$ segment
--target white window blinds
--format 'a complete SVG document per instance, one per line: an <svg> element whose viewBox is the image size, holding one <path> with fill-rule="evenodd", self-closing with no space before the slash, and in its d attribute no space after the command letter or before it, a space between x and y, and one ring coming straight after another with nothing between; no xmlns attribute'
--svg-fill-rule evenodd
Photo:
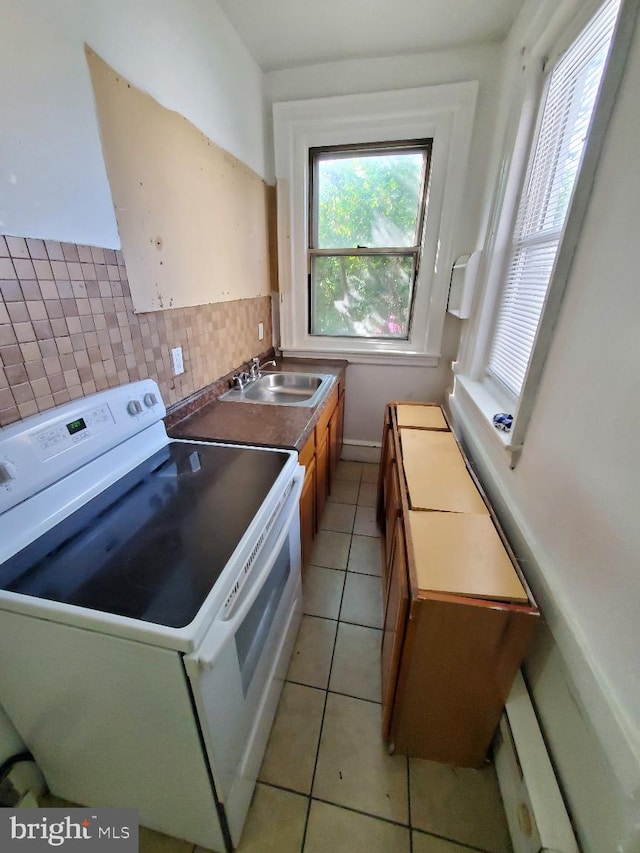
<svg viewBox="0 0 640 853"><path fill-rule="evenodd" d="M537 135L528 164L517 214L487 370L517 398L520 394L529 362L581 160L616 21L620 0L608 0L556 65L547 82L546 93L538 120Z"/></svg>

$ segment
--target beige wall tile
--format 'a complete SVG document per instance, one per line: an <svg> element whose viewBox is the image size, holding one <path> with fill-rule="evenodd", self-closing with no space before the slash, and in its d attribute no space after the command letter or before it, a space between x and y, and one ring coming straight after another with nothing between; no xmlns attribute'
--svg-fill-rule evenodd
<svg viewBox="0 0 640 853"><path fill-rule="evenodd" d="M47 408L81 395L150 376L157 381L167 407L173 405L235 369L269 346L271 335L271 297L266 297L134 315L122 253L102 248L0 235L0 354L5 367L11 367L10 376L2 375L11 386L54 377L50 394L42 394L43 386L31 390L41 409L46 396ZM169 351L174 346L182 346L186 373L173 378ZM12 404L3 408L0 426L25 416L32 407L22 403L22 411ZM265 339L258 342L257 331L258 322L264 323ZM62 365L59 359L73 354L76 360Z"/></svg>

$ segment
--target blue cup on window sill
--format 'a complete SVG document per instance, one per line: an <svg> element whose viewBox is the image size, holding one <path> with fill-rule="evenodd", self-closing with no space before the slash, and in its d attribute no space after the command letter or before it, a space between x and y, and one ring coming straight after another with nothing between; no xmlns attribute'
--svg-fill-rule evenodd
<svg viewBox="0 0 640 853"><path fill-rule="evenodd" d="M498 413L493 416L493 424L496 429L507 432L511 430L513 419L513 415L506 413Z"/></svg>

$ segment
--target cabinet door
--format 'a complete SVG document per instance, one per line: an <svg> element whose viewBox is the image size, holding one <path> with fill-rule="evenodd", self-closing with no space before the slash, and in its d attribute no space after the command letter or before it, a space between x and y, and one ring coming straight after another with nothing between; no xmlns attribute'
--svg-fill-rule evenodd
<svg viewBox="0 0 640 853"><path fill-rule="evenodd" d="M335 472L339 459L339 451L338 447L339 435L339 412L340 404L338 403L330 419L328 428L329 430L329 494L331 491L331 486L335 478Z"/></svg>
<svg viewBox="0 0 640 853"><path fill-rule="evenodd" d="M328 474L329 452L328 429L318 442L318 435L316 434L316 527L317 531L327 499L328 491Z"/></svg>
<svg viewBox="0 0 640 853"><path fill-rule="evenodd" d="M380 470L378 484L377 507L377 517L379 526L383 529L385 521L387 499L386 488L386 482L390 466L394 458L393 434L389 420L389 412L388 409L383 430Z"/></svg>
<svg viewBox="0 0 640 853"><path fill-rule="evenodd" d="M386 495L384 526L383 531L384 537L384 557L382 566L383 596L385 606L391 566L394 554L394 539L397 523L401 513L399 481L396 460L392 459L389 464L385 479L385 497Z"/></svg>
<svg viewBox="0 0 640 853"><path fill-rule="evenodd" d="M331 487L335 476L335 472L341 455L343 440L344 408L344 392L338 399L338 400L330 419L328 427L329 431L329 493L331 493Z"/></svg>
<svg viewBox="0 0 640 853"><path fill-rule="evenodd" d="M345 409L345 394L343 390L340 396L337 409L337 449L336 451L337 461L340 461L343 444L344 425Z"/></svg>
<svg viewBox="0 0 640 853"><path fill-rule="evenodd" d="M404 535L401 520L397 519L395 526L392 546L390 550L393 555L392 559L385 615L381 658L382 680L383 734L384 740L389 740L390 728L407 618L409 606L409 593Z"/></svg>
<svg viewBox="0 0 640 853"><path fill-rule="evenodd" d="M302 561L303 569L309 564L315 534L316 518L316 464L314 458L307 463L304 482L300 500L300 518Z"/></svg>

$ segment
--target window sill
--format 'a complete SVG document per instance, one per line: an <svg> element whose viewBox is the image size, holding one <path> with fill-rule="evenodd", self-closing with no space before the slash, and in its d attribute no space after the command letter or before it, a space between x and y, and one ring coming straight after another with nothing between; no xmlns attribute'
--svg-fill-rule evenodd
<svg viewBox="0 0 640 853"><path fill-rule="evenodd" d="M472 380L467 376L456 374L453 394L449 398L451 410L471 426L479 425L482 431L506 454L510 468L515 468L522 450L522 444L514 444L511 440L511 433L496 429L492 419L495 414L504 410L501 404L491 392L486 383Z"/></svg>
<svg viewBox="0 0 640 853"><path fill-rule="evenodd" d="M298 357L324 359L332 358L345 360L353 364L365 364L395 366L436 367L440 364L440 357L421 353L397 353L380 351L376 352L363 352L347 349L321 349L285 348L281 349L284 357Z"/></svg>

